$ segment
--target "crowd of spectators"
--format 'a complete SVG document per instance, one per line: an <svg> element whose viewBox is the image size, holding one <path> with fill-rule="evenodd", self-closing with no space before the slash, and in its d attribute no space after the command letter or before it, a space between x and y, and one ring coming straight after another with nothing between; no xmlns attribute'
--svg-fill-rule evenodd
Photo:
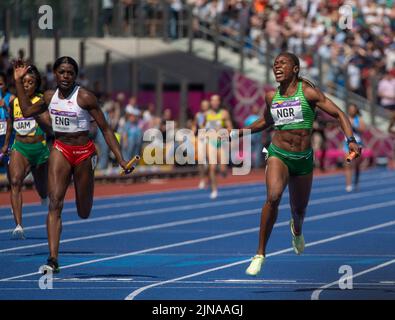
<svg viewBox="0 0 395 320"><path fill-rule="evenodd" d="M318 77L320 60L325 62L321 65L324 89L332 90L341 97L341 88L347 87L352 91L371 100L375 97L382 106L395 112L395 4L393 0L263 0L169 0L169 36L177 39L181 20L185 16L186 5L190 5L193 11L195 32L199 35L199 25L208 28L213 28L218 24L221 35L238 40L242 30L247 40L245 50L246 54L254 56L264 64L267 50L273 55L285 50L293 52L300 56L302 70L312 77ZM126 159L142 150L142 134L149 128L157 128L165 134L165 121L172 118L171 109L166 109L161 117L155 116L155 105L139 106L135 97L128 98L121 93L114 97L101 91L99 80L91 83L82 69L78 80L81 85L92 90L97 95L106 117L119 138ZM157 15L163 8L163 2L156 0L145 1L121 0L124 11L124 27L128 29L128 22L138 18L138 6L143 5L143 17L146 21L163 17L163 12ZM113 21L114 5L113 0L103 0L101 5L104 33L109 35ZM2 43L0 59L0 71L5 72L11 84L12 93L12 69L8 43ZM55 84L51 64L48 64L43 73L43 90L54 88ZM99 152L109 153L103 137L99 132L95 132L95 139ZM105 170L111 162L111 157L100 157L99 169ZM21 48L16 58L26 59L25 53ZM351 8L352 16L344 16L350 13L347 8ZM256 116L254 109L249 120ZM262 146L257 144L256 151Z"/></svg>
<svg viewBox="0 0 395 320"><path fill-rule="evenodd" d="M238 41L242 30L246 39L245 53L265 64L267 50L273 56L284 50L293 52L300 57L303 72L315 80L322 79L324 89L343 98L345 88L371 101L376 98L376 102L386 108L393 110L395 102L395 0L212 0L168 0L168 36L174 39L181 36L178 32L186 27L187 5L191 6L194 17L194 28L196 37L200 35L200 26L213 30L218 24L221 35ZM156 0L139 1L135 0L121 0L124 11L124 25L125 31L131 22L137 22L140 14L147 30L146 35L158 35L164 10L163 2ZM110 0L103 0L102 5L104 34L108 34L108 25L112 22L114 2Z"/></svg>
<svg viewBox="0 0 395 320"><path fill-rule="evenodd" d="M393 105L395 101L395 4L393 0L332 0L328 1L316 0L191 0L187 1L194 6L195 26L201 25L212 27L218 21L222 36L238 39L243 29L247 42L246 53L248 48L255 47L254 53L264 63L266 49L274 55L285 50L293 52L301 58L302 69L310 76L317 79L319 74L319 62L324 61L321 68L325 87L341 96L341 88L347 87L352 91L369 99L374 98L373 89L378 84L386 89L378 91L378 102L385 106Z"/></svg>

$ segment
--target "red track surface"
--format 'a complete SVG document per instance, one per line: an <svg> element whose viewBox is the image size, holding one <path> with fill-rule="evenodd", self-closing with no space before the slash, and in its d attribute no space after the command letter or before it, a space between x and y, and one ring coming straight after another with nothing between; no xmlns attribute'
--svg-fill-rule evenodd
<svg viewBox="0 0 395 320"><path fill-rule="evenodd" d="M191 178L178 178L154 180L147 182L142 182L130 184L102 184L96 183L95 188L95 196L109 196L129 194L134 194L177 190L196 189L200 178L196 177ZM230 184L245 183L264 182L264 169L252 171L249 175L241 176L236 176L230 175L226 178L219 177L218 182L219 186L222 186ZM34 203L40 200L35 190L27 190L23 192L23 199L24 203ZM10 205L10 197L9 192L2 192L0 195L0 205L5 206ZM335 174L334 173L342 173L342 170L333 170L323 173L317 170L314 172L315 176ZM70 200L74 199L74 188L71 186L68 190L66 196L66 200Z"/></svg>

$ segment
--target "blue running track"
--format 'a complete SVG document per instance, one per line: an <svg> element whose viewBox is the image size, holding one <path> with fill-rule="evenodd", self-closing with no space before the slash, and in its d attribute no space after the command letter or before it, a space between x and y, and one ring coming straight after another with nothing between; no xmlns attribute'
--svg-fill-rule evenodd
<svg viewBox="0 0 395 320"><path fill-rule="evenodd" d="M60 254L61 273L55 275L52 290L40 290L38 268L46 260L48 253L45 224L47 211L39 205L25 205L24 210L24 224L27 240L9 240L14 224L9 207L0 207L0 299L130 299L143 300L214 299L218 300L315 299L395 299L395 171L373 169L362 173L360 190L348 194L344 190L344 177L340 175L315 178L304 228L306 243L305 254L296 256L291 248L291 236L288 224L290 217L288 191L284 193L277 222L269 242L267 260L260 276L252 278L245 275L245 270L256 249L261 208L265 198L264 183L226 186L220 189L218 198L214 201L209 200L209 190L189 190L142 195L96 198L91 216L88 220L80 220L77 215L74 202L66 202L63 214L63 230ZM354 289L340 289L338 279L344 275L338 272L341 266L351 266L353 274L347 281Z"/></svg>

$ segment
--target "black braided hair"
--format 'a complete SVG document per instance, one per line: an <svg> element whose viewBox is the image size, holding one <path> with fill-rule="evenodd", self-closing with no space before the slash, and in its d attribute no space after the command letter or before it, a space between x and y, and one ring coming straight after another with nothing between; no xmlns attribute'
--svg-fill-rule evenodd
<svg viewBox="0 0 395 320"><path fill-rule="evenodd" d="M53 66L53 71L56 71L58 67L62 64L70 64L73 66L76 76L78 75L79 69L77 62L72 58L68 56L65 56L58 58L55 62Z"/></svg>

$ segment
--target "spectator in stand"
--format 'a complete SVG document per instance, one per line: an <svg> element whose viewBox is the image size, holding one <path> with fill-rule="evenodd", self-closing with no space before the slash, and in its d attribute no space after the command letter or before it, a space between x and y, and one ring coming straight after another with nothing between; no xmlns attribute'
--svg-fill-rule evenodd
<svg viewBox="0 0 395 320"><path fill-rule="evenodd" d="M254 0L251 5L239 0L230 0L224 2L221 18L220 30L222 35L238 40L241 26L246 28L248 37L252 42L257 44L260 63L264 62L266 50L274 54L279 51L286 49L299 55L303 53L313 53L313 63L311 69L317 81L319 57L323 58L322 73L324 85L329 85L335 90L337 95L342 96L347 76L351 77L348 82L351 90L369 99L373 98L373 90L371 78L376 75L382 76L385 71L394 67L395 57L395 44L394 40L395 24L395 8L393 1L357 0L350 0L346 2L353 8L353 21L352 30L343 30L339 28L339 22L340 16L339 9L345 2L336 0L332 1L312 0L299 1L291 0ZM196 0L195 4L194 13L199 22L194 22L209 28L213 26L213 9L218 1ZM271 48L266 49L266 38L270 42Z"/></svg>
<svg viewBox="0 0 395 320"><path fill-rule="evenodd" d="M126 113L125 114L126 120L125 124L122 129L121 134L121 141L122 151L123 155L128 157L128 160L136 155L140 155L141 150L143 133L139 125L139 122L141 113L139 109L130 105L128 105L126 109Z"/></svg>
<svg viewBox="0 0 395 320"><path fill-rule="evenodd" d="M183 8L183 4L181 0L171 0L170 3L170 13L169 30L169 34L172 39L177 39L178 35L178 28L179 14L180 12Z"/></svg>
<svg viewBox="0 0 395 320"><path fill-rule="evenodd" d="M144 4L145 18L148 24L148 28L149 36L152 37L156 36L159 9L158 11L159 0L146 0Z"/></svg>
<svg viewBox="0 0 395 320"><path fill-rule="evenodd" d="M106 170L108 169L109 161L109 156L110 150L101 131L96 128L95 132L96 134L95 139L96 151L98 156L98 160L97 169L100 170ZM108 111L103 108L103 106L101 106L105 119L109 124L110 118Z"/></svg>
<svg viewBox="0 0 395 320"><path fill-rule="evenodd" d="M381 106L391 111L391 112L395 112L395 68L389 72L379 81L378 88L378 95L380 98L380 102Z"/></svg>
<svg viewBox="0 0 395 320"><path fill-rule="evenodd" d="M174 157L174 151L176 147L175 143L171 142L174 141L174 136L175 132L169 131L166 130L166 122L173 122L174 126L174 129L177 130L178 126L177 121L173 120L172 111L169 107L164 109L159 129L162 133L163 143L165 147L164 154L167 160ZM171 141L169 142L171 143L167 143L167 140Z"/></svg>
<svg viewBox="0 0 395 320"><path fill-rule="evenodd" d="M112 130L115 132L118 130L119 122L121 116L121 112L119 106L111 99L110 94L106 95L104 99L103 110L104 110L108 113L109 119L109 124Z"/></svg>
<svg viewBox="0 0 395 320"><path fill-rule="evenodd" d="M393 113L388 128L388 132L390 135L392 139L393 144L393 148L391 157L389 160L389 165L388 163L389 168L394 169L395 169L395 147L394 149L395 143L395 113Z"/></svg>
<svg viewBox="0 0 395 320"><path fill-rule="evenodd" d="M143 113L142 118L142 128L143 132L149 129L154 128L159 129L161 122L161 118L155 115L156 108L154 103L149 103L146 109Z"/></svg>
<svg viewBox="0 0 395 320"><path fill-rule="evenodd" d="M137 5L136 1L132 0L121 0L121 2L123 6L124 13L123 18L123 33L126 35L130 35L132 22L131 20L136 18L136 9Z"/></svg>
<svg viewBox="0 0 395 320"><path fill-rule="evenodd" d="M118 97L118 100L121 106L121 114L124 115L125 115L128 107L130 111L130 109L131 107L140 110L140 108L137 103L137 99L135 96L131 96L128 100L128 101L125 107L124 108L122 107L124 102L125 96L126 95L122 94Z"/></svg>
<svg viewBox="0 0 395 320"><path fill-rule="evenodd" d="M47 63L45 69L45 73L43 79L43 83L44 81L43 87L44 91L46 90L55 89L56 87L56 83L54 74L52 69L52 65L51 63Z"/></svg>
<svg viewBox="0 0 395 320"><path fill-rule="evenodd" d="M131 108L140 109L137 103L137 99L136 96L131 96L128 101L128 103L125 108L125 113L127 110L127 108Z"/></svg>
<svg viewBox="0 0 395 320"><path fill-rule="evenodd" d="M111 26L113 18L113 11L114 5L113 0L102 0L102 17L103 33L104 37L106 37L110 35Z"/></svg>
<svg viewBox="0 0 395 320"><path fill-rule="evenodd" d="M78 82L80 85L86 88L89 88L90 87L90 83L88 78L86 76L85 70L81 69L80 74L79 72Z"/></svg>

